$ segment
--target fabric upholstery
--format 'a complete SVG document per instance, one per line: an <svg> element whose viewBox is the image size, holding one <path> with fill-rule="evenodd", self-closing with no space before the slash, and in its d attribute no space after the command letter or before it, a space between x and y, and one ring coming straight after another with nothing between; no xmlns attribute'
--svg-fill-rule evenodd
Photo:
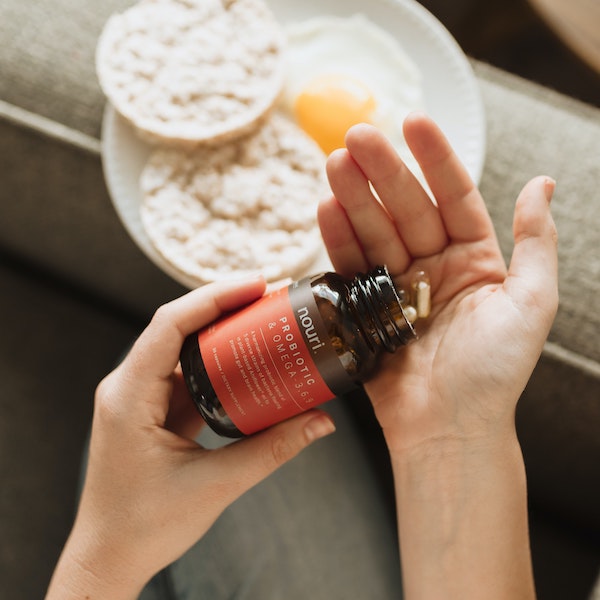
<svg viewBox="0 0 600 600"><path fill-rule="evenodd" d="M49 278L33 277L24 269L16 269L4 261L0 254L0 360L2 376L0 380L0 475L2 482L0 493L0 597L4 599L38 600L42 598L75 515L76 489L82 448L88 432L93 406L94 389L98 382L112 367L117 357L139 331L134 324L79 295L58 286Z"/></svg>
<svg viewBox="0 0 600 600"><path fill-rule="evenodd" d="M94 137L99 137L101 119L104 103L94 72L94 60L95 44L105 22L113 12L120 11L133 4L133 0L104 0L100 2L83 2L76 0L48 0L32 2L24 2L20 0L0 0L0 38L2 45L0 56L0 99Z"/></svg>

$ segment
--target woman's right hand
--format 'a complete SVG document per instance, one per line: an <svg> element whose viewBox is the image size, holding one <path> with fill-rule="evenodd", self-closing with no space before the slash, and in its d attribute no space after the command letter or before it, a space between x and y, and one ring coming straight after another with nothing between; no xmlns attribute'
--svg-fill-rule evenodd
<svg viewBox="0 0 600 600"><path fill-rule="evenodd" d="M423 598L507 600L535 598L529 548L525 472L515 427L515 407L538 359L558 306L556 230L548 207L555 183L545 176L529 181L517 199L513 225L515 248L507 271L483 199L438 126L422 114L413 114L405 121L405 138L421 168L436 202L432 201L380 132L368 125L357 125L346 134L347 149L335 151L328 160L328 173L334 197L321 205L319 215L322 233L335 269L346 276L384 263L401 286L407 286L416 270L426 270L432 284L432 310L427 322L418 323L421 339L385 359L379 373L365 385L390 450L394 475L405 594L407 600ZM380 201L371 192L371 183Z"/></svg>
<svg viewBox="0 0 600 600"><path fill-rule="evenodd" d="M320 225L333 264L337 271L348 275L385 263L396 280L407 286L415 270L426 270L432 284L432 311L428 320L418 324L422 339L386 359L383 369L366 386L392 452L402 452L439 439L487 436L502 429L514 431L514 407L535 365L557 309L557 275L556 230L548 207L555 183L547 177L535 178L527 184L517 200L514 219L515 250L507 272L484 201L439 128L429 118L417 113L406 120L405 133L408 144L419 163L435 199L435 204L408 170L384 136L372 126L360 125L348 131L347 150L338 150L330 156L327 170L335 197L320 206ZM369 191L370 181L382 202Z"/></svg>

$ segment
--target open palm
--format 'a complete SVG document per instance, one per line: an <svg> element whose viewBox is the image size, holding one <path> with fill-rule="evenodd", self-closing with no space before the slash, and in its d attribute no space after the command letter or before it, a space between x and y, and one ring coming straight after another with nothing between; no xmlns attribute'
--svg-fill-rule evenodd
<svg viewBox="0 0 600 600"><path fill-rule="evenodd" d="M413 114L405 120L405 138L420 166L435 202L426 192L381 133L369 125L357 125L347 133L346 148L335 151L328 159L328 174L334 196L319 207L319 220L323 237L335 270L348 276L384 263L400 286L406 286L416 268L427 271L432 285L432 312L427 322L419 322L420 341L386 358L379 373L365 386L393 453L437 438L487 436L494 430L513 431L515 404L535 365L552 322L557 307L556 234L548 206L555 182L545 177L535 178L525 186L516 203L514 223L515 249L508 271L497 244L493 225L480 194L439 128L425 115Z"/></svg>

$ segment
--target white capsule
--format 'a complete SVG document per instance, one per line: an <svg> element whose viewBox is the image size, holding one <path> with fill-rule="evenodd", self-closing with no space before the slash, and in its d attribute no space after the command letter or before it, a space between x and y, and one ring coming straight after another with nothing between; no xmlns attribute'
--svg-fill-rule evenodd
<svg viewBox="0 0 600 600"><path fill-rule="evenodd" d="M411 302L416 308L418 318L427 318L431 311L431 287L429 278L424 271L417 271L412 279L411 288L412 292L411 297Z"/></svg>
<svg viewBox="0 0 600 600"><path fill-rule="evenodd" d="M410 324L414 324L416 321L418 317L417 313L417 309L414 306L410 305L405 305L401 308L403 308L403 312L406 319Z"/></svg>

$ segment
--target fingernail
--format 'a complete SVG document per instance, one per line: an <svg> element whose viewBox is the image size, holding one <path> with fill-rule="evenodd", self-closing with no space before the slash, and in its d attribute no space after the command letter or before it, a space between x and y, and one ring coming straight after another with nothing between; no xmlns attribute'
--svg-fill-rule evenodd
<svg viewBox="0 0 600 600"><path fill-rule="evenodd" d="M234 276L227 280L229 282L233 285L239 285L247 283L254 283L255 281L264 280L264 275L258 272L256 273L251 273L247 275L241 276Z"/></svg>
<svg viewBox="0 0 600 600"><path fill-rule="evenodd" d="M288 286L293 282L293 278L285 278L268 283L266 287L265 293L270 293L278 290L284 287Z"/></svg>
<svg viewBox="0 0 600 600"><path fill-rule="evenodd" d="M308 421L308 422L305 426L305 434L309 442L310 443L333 433L336 429L333 420L326 414L322 414Z"/></svg>
<svg viewBox="0 0 600 600"><path fill-rule="evenodd" d="M556 181L550 177L546 177L544 185L544 192L548 203L550 203L552 199L556 185Z"/></svg>

